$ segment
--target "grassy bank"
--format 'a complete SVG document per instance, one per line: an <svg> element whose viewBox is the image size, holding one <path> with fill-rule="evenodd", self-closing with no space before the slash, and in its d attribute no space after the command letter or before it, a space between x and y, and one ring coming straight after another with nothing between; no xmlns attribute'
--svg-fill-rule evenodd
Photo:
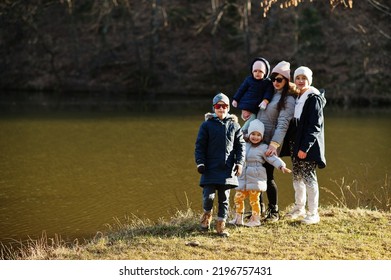
<svg viewBox="0 0 391 280"><path fill-rule="evenodd" d="M155 223L134 217L122 222L118 220L116 224L112 225L107 233L100 233L93 239L81 245L76 241L70 245L59 239L50 239L43 237L39 240L32 240L17 250L2 246L0 259L28 259L63 260L67 259L88 260L105 260L131 259L154 260L211 260L215 259L226 260L243 259L308 260L364 260L373 259L380 260L391 260L391 213L358 209L339 208L331 206L320 209L321 222L316 225L303 225L299 222L282 220L273 224L265 224L257 228L252 228L229 226L231 236L227 238L218 237L213 230L205 234L197 229L200 214L192 210L180 211L168 221L162 220Z"/></svg>

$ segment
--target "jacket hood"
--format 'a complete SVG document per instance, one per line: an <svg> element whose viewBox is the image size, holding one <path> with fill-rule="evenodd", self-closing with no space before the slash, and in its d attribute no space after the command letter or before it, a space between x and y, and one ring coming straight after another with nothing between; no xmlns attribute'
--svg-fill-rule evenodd
<svg viewBox="0 0 391 280"><path fill-rule="evenodd" d="M216 118L216 119L218 118L216 114L214 113L209 112L204 115L205 119L205 121L209 119L213 119ZM238 117L236 115L232 114L228 114L226 118L227 119L232 119L232 121L238 123L239 121L238 122Z"/></svg>
<svg viewBox="0 0 391 280"><path fill-rule="evenodd" d="M314 93L310 94L310 96L314 95L315 96L320 100L320 104L322 105L322 108L324 108L327 102L325 96L325 90L323 89L319 89L321 90L314 90Z"/></svg>
<svg viewBox="0 0 391 280"><path fill-rule="evenodd" d="M252 76L252 68L255 62L258 61L262 61L266 66L266 72L264 78L265 79L269 77L271 69L270 70L270 65L268 61L264 58L260 57L256 57L258 58L255 58L252 62L250 66L250 73Z"/></svg>

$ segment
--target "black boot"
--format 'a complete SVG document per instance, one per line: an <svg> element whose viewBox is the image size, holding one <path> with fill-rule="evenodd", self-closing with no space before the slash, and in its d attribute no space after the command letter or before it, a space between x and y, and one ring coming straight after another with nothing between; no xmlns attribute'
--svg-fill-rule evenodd
<svg viewBox="0 0 391 280"><path fill-rule="evenodd" d="M260 215L263 220L266 216L266 207L264 202L263 201L263 193L262 191L259 198L260 206Z"/></svg>
<svg viewBox="0 0 391 280"><path fill-rule="evenodd" d="M268 204L269 207L266 212L266 216L265 221L270 222L277 222L279 220L279 216L278 205L276 205Z"/></svg>
<svg viewBox="0 0 391 280"><path fill-rule="evenodd" d="M266 208L265 203L260 203L260 215L262 219L266 218Z"/></svg>

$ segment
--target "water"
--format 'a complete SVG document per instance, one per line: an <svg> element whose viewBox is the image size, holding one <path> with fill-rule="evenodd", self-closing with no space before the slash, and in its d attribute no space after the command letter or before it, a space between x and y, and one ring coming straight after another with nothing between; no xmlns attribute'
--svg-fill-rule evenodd
<svg viewBox="0 0 391 280"><path fill-rule="evenodd" d="M168 218L178 210L185 210L188 206L201 211L201 189L198 185L199 178L194 161L194 143L203 115L186 110L180 114L145 114L141 115L108 113L36 114L9 114L0 116L0 241L7 243L13 240L21 240L40 237L44 231L49 236L56 234L67 240L91 238L99 231L107 231L107 224L114 224L115 218L122 219L134 216L156 220L161 217ZM333 203L333 197L322 188L327 188L338 194L338 183L343 177L347 183L355 180L360 184L377 191L384 183L387 174L391 174L390 125L390 112L381 113L369 111L342 113L326 110L326 146L327 168L318 171L321 204ZM294 201L290 175L283 174L276 170L276 180L279 187L279 205L282 210ZM289 157L283 159L291 166Z"/></svg>

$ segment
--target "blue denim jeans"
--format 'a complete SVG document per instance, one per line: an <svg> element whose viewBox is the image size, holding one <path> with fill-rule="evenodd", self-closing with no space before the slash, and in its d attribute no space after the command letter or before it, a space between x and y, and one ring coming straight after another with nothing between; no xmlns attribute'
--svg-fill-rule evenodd
<svg viewBox="0 0 391 280"><path fill-rule="evenodd" d="M205 185L203 188L203 207L204 211L209 212L212 210L215 197L217 190L218 200L218 218L226 221L228 214L230 190L230 189L223 185Z"/></svg>

